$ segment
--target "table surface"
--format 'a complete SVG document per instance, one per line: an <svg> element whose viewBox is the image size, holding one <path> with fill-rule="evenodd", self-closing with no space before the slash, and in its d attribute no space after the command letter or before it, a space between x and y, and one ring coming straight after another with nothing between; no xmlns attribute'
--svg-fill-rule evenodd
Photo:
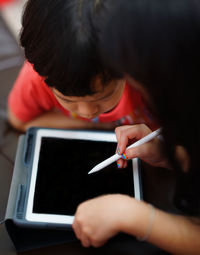
<svg viewBox="0 0 200 255"><path fill-rule="evenodd" d="M18 138L19 134L8 125L6 116L7 98L9 92L15 80L23 62L22 54L17 44L17 43L0 17L0 95L0 176L1 174L0 183L0 219L4 219L7 203L7 202L12 175ZM143 187L145 200L164 210L170 210L172 205L173 184L174 180L173 173L170 171L166 171L162 169L156 169L145 166L143 173ZM79 242L77 242L48 247L26 252L22 254L50 254L90 254L111 254L109 246L112 247L112 239L106 246L98 249L92 248L86 249L81 246ZM4 223L0 227L0 255L12 255L17 254L5 228ZM114 254L143 254L138 252L140 249L136 247L143 246L143 248L152 252L152 248L145 243L141 244L137 242L134 251L130 250L125 253L120 242L115 242L114 250ZM160 253L156 250L156 254L164 254Z"/></svg>

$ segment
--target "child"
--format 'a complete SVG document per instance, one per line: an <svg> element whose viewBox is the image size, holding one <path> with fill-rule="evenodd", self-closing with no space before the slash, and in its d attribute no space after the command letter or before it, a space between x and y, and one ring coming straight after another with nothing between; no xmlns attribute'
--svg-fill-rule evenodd
<svg viewBox="0 0 200 255"><path fill-rule="evenodd" d="M154 129L154 122L150 114L144 104L139 93L128 85L126 81L117 73L110 70L103 65L98 54L97 46L98 42L97 33L97 26L100 13L103 12L105 1L89 1L73 0L69 1L59 0L55 1L45 0L29 0L24 13L22 25L21 43L25 50L25 55L27 59L9 96L9 119L11 124L18 130L24 131L31 126L40 126L58 128L86 128L113 129L115 126L127 124L144 123Z"/></svg>

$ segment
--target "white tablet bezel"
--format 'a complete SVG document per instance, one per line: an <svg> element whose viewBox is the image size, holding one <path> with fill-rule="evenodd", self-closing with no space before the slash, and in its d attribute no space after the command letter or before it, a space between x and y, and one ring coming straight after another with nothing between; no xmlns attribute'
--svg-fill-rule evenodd
<svg viewBox="0 0 200 255"><path fill-rule="evenodd" d="M38 129L36 136L34 152L33 160L31 177L29 190L28 194L27 205L25 216L25 220L32 222L50 223L61 224L72 224L73 222L74 216L61 215L49 214L43 214L33 213L33 204L37 172L40 150L41 145L41 141L43 137L51 137L67 139L87 140L94 141L116 142L116 137L114 133L104 132L86 131L64 130ZM135 198L139 200L141 199L140 184L138 168L138 160L133 158L133 177L134 185L135 191L134 189Z"/></svg>

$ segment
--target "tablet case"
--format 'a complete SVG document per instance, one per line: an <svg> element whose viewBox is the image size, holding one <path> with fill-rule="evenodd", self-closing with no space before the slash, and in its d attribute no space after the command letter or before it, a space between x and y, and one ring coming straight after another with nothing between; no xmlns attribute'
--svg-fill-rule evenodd
<svg viewBox="0 0 200 255"><path fill-rule="evenodd" d="M30 222L25 219L25 209L27 204L28 196L28 191L30 184L31 170L33 162L33 158L34 154L33 151L35 143L35 136L37 128L30 128L27 132L25 136L20 137L15 163L14 172L12 180L9 198L8 203L7 214L10 219L12 213L12 218L15 224L24 227L39 228L37 227L46 228L53 228L57 227L56 224L43 223L39 222ZM61 225L58 227L66 229L67 228L71 229L71 225L64 224L66 225Z"/></svg>
<svg viewBox="0 0 200 255"><path fill-rule="evenodd" d="M20 251L37 248L44 246L75 241L77 240L72 230L65 230L47 229L49 228L41 229L35 229L32 227L28 228L24 228L19 226L14 223L14 219L16 219L16 215L23 218L24 192L26 185L27 177L28 179L27 165L24 164L23 160L24 156L28 157L28 154L24 154L25 150L28 141L23 134L19 139L16 157L14 170L12 179L8 201L6 213L5 218L5 222L6 228L12 240L14 245L18 251ZM18 204L16 208L16 201L20 202Z"/></svg>
<svg viewBox="0 0 200 255"><path fill-rule="evenodd" d="M30 138L33 135L34 129L30 129L27 136L21 135L19 139L14 170L13 175L7 207L5 219L5 223L7 231L17 251L25 251L35 249L52 245L65 244L70 242L79 243L74 234L72 230L66 228L65 230L48 228L48 225L43 229L39 228L35 228L32 226L22 227L14 223L14 220L17 216L23 220L23 209L25 196L25 192L28 178L28 166L31 159L31 150L34 140ZM138 250L139 254L156 254L161 251L150 244L138 242L134 237L123 234L121 234L110 240L103 250L108 252L108 254L113 251L119 251L119 253L121 249L122 254L131 254L133 250ZM17 206L15 205L17 200Z"/></svg>

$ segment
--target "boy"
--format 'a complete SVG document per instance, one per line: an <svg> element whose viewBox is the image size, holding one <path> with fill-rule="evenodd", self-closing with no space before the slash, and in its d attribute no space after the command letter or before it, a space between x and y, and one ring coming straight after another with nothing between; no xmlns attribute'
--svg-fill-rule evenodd
<svg viewBox="0 0 200 255"><path fill-rule="evenodd" d="M24 48L26 57L28 61L24 65L16 82L9 96L9 121L18 130L24 131L31 126L40 126L58 128L84 128L113 129L115 126L127 124L144 123L153 128L155 123L143 103L139 93L128 85L121 75L112 71L103 65L100 58L97 45L98 43L98 22L100 19L100 15L104 8L105 1L95 0L90 1L88 0L59 0L55 1L47 0L29 0L27 4L23 18L22 26L21 43Z"/></svg>

